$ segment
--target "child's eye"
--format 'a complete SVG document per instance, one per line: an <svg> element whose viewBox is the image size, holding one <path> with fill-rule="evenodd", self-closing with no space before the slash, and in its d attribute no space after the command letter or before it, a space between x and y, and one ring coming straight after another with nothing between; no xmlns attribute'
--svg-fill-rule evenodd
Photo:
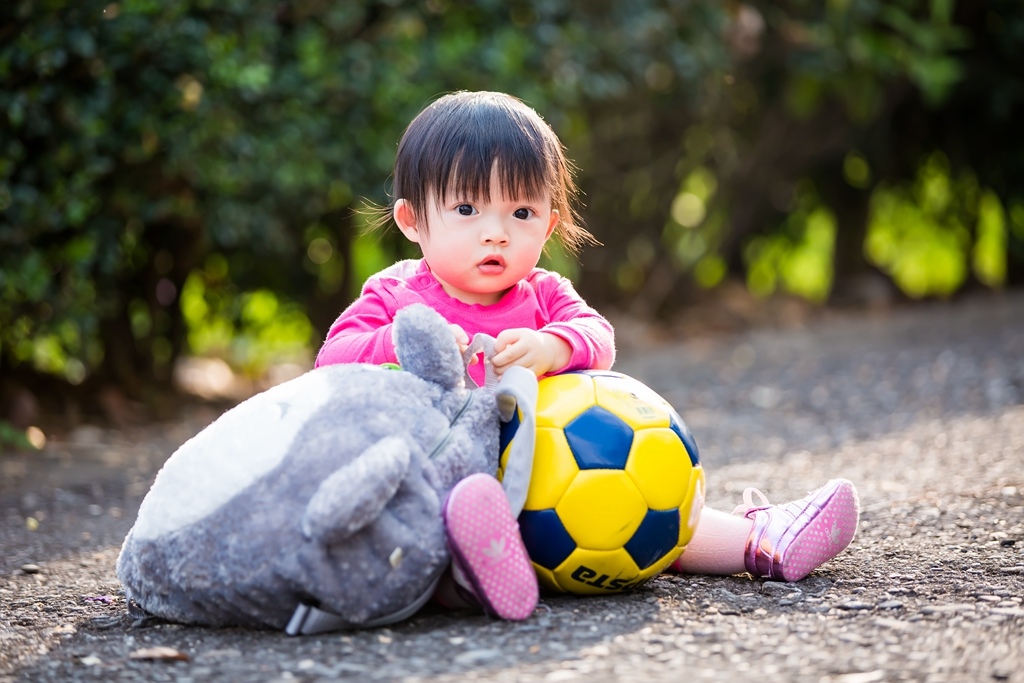
<svg viewBox="0 0 1024 683"><path fill-rule="evenodd" d="M518 208L513 214L514 217L521 220L525 220L530 218L532 214L532 210L525 208Z"/></svg>
<svg viewBox="0 0 1024 683"><path fill-rule="evenodd" d="M461 204L456 207L457 212L461 215L465 216L469 216L474 214L474 209L472 205L466 204Z"/></svg>

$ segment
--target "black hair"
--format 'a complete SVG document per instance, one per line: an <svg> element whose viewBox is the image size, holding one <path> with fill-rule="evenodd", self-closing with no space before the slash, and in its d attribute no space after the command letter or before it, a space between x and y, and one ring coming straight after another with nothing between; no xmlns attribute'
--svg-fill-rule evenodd
<svg viewBox="0 0 1024 683"><path fill-rule="evenodd" d="M581 225L574 205L578 200L572 167L557 136L539 114L519 99L503 93L460 91L443 96L424 108L407 127L399 143L393 178L393 200L406 199L416 216L424 215L431 199L443 204L452 194L474 198L489 196L492 170L497 163L499 188L505 195L535 198L547 193L560 217L554 233L568 250L574 252L586 244L597 244L591 234Z"/></svg>

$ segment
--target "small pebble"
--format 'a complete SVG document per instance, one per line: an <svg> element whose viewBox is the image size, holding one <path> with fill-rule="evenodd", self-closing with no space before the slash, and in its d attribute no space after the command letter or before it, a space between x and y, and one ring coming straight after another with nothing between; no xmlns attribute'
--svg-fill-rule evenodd
<svg viewBox="0 0 1024 683"><path fill-rule="evenodd" d="M30 564L25 564L20 567L21 571L25 574L29 575L38 574L41 572L41 568L39 565L28 563Z"/></svg>
<svg viewBox="0 0 1024 683"><path fill-rule="evenodd" d="M466 651L459 654L453 658L453 662L460 665L467 666L477 666L500 658L504 655L501 650L495 649L481 648Z"/></svg>
<svg viewBox="0 0 1024 683"><path fill-rule="evenodd" d="M761 588L761 592L766 595L773 596L789 596L796 592L798 594L803 592L789 583L773 581L769 581L762 584Z"/></svg>
<svg viewBox="0 0 1024 683"><path fill-rule="evenodd" d="M864 610L873 609L874 605L865 602L853 600L841 603L837 607L844 610Z"/></svg>

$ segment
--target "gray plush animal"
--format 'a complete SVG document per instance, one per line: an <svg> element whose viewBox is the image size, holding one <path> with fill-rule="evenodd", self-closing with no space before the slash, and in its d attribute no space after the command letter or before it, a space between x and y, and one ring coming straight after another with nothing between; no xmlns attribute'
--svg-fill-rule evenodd
<svg viewBox="0 0 1024 683"><path fill-rule="evenodd" d="M122 547L116 570L128 598L145 612L173 621L214 626L238 625L280 628L294 634L392 623L410 615L427 601L449 560L440 510L453 484L473 472L496 472L500 414L509 419L517 401L526 429L519 429L503 482L515 515L523 508L532 463L533 407L536 401L536 379L530 371L513 367L492 390L467 383L464 361L445 321L429 308L417 304L398 312L393 335L402 371L362 364L326 366L256 395L227 412L176 451L159 472Z"/></svg>

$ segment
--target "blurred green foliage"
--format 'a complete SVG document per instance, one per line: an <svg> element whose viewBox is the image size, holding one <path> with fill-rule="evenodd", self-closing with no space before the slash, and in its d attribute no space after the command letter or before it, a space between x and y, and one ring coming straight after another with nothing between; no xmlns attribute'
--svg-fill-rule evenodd
<svg viewBox="0 0 1024 683"><path fill-rule="evenodd" d="M30 451L37 450L29 440L24 429L13 426L8 420L0 420L0 455L9 450Z"/></svg>
<svg viewBox="0 0 1024 683"><path fill-rule="evenodd" d="M993 287L1020 281L1024 265L1024 140L1016 124L1024 110L1024 6L1010 0L847 0L720 3L709 0L483 0L467 5L446 0L355 2L240 0L9 0L0 13L0 370L57 373L70 382L114 381L135 394L167 382L175 359L184 352L226 355L236 367L255 373L272 361L304 359L368 274L415 251L394 234L362 235L364 201L387 203L388 176L399 134L419 109L438 94L457 89L500 89L525 99L549 119L579 166L585 219L605 248L588 250L576 261L553 245L544 263L571 273L590 302L647 316L676 315L701 291L737 277L759 296L784 290L816 302L832 301L864 272L882 272L909 296L948 296L971 282Z"/></svg>
<svg viewBox="0 0 1024 683"><path fill-rule="evenodd" d="M835 241L836 222L833 213L812 196L801 197L797 208L788 217L778 231L772 234L753 238L746 246L747 274L747 286L754 295L764 297L783 290L817 303L824 302L831 287L833 250Z"/></svg>
<svg viewBox="0 0 1024 683"><path fill-rule="evenodd" d="M902 289L912 296L920 297L929 294L949 295L961 286L967 274L971 231L969 226L977 223L978 185L972 176L956 179L951 178L945 158L936 153L920 167L917 177L911 186L894 188L879 187L874 193L866 249L870 259L888 272Z"/></svg>

